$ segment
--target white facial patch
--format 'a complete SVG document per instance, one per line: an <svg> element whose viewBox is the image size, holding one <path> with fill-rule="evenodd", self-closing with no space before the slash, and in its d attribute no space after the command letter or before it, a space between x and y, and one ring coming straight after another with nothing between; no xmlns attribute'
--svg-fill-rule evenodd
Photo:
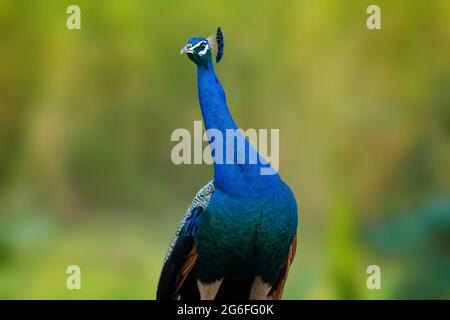
<svg viewBox="0 0 450 320"><path fill-rule="evenodd" d="M209 46L210 45L206 44L204 49L198 53L201 57L202 56L209 50Z"/></svg>
<svg viewBox="0 0 450 320"><path fill-rule="evenodd" d="M193 51L198 47L202 45L205 45L205 47L202 51L198 52L199 56L204 56L202 55L206 54L209 49L209 46L207 42L205 41L201 41L199 42L190 48Z"/></svg>

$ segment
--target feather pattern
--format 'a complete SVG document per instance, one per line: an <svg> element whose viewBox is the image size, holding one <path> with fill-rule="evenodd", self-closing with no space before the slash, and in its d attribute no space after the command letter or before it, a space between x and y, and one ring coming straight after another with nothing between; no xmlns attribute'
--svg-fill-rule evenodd
<svg viewBox="0 0 450 320"><path fill-rule="evenodd" d="M193 209L199 207L203 209L207 207L211 197L214 191L214 180L212 180L198 191L198 192L194 197L191 203L187 209L170 244L164 260L164 264L172 253L174 247L179 237L182 230L186 224L187 221L192 217L193 213Z"/></svg>
<svg viewBox="0 0 450 320"><path fill-rule="evenodd" d="M197 258L197 253L194 239L194 235L197 230L198 222L200 216L207 207L209 203L211 196L214 192L214 185L212 180L200 190L195 196L180 224L170 245L164 261L158 285L157 296L158 300L177 299L180 297L180 291L184 283L195 265Z"/></svg>
<svg viewBox="0 0 450 320"><path fill-rule="evenodd" d="M220 62L223 56L224 50L224 40L222 31L220 27L218 27L217 31L213 34L208 37L207 40L209 44L211 51L216 57L216 63Z"/></svg>

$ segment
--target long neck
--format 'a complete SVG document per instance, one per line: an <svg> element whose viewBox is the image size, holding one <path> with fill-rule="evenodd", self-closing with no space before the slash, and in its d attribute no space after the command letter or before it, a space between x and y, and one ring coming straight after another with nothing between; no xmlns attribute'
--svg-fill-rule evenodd
<svg viewBox="0 0 450 320"><path fill-rule="evenodd" d="M216 129L221 131L224 137L227 129L238 129L227 107L225 94L222 86L218 80L215 74L212 62L210 61L208 65L199 65L197 69L198 85L198 89L201 111L206 129Z"/></svg>
<svg viewBox="0 0 450 320"><path fill-rule="evenodd" d="M238 190L240 186L244 188L248 183L249 179L255 180L261 178L261 167L267 168L267 164L262 164L259 155L237 128L228 108L224 91L215 74L211 60L208 64L198 66L197 72L199 97L201 110L210 145L213 150L215 184L224 191L232 192ZM218 151L217 144L217 134L219 131L222 138L222 148ZM231 140L232 145L230 146L230 139L227 139L233 131L235 136ZM252 157L257 159L257 163L249 161ZM239 145L245 146L245 150L239 149ZM232 159L228 158L231 152ZM241 161L237 160L241 156Z"/></svg>

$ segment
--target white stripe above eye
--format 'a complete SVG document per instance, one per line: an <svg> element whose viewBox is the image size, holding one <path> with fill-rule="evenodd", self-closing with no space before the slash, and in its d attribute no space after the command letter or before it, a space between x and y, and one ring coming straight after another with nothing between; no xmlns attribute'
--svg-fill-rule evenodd
<svg viewBox="0 0 450 320"><path fill-rule="evenodd" d="M202 45L205 45L205 48L201 51L197 53L201 56L202 56L209 50L209 46L207 41L201 41L197 43L193 46L189 48L189 49L193 51L198 47Z"/></svg>
<svg viewBox="0 0 450 320"><path fill-rule="evenodd" d="M193 50L203 44L207 44L207 41L201 41L199 42L190 48L191 49Z"/></svg>

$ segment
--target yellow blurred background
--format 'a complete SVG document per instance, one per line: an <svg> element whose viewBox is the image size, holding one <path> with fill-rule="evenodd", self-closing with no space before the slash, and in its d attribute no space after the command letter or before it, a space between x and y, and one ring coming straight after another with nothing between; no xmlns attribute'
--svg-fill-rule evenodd
<svg viewBox="0 0 450 320"><path fill-rule="evenodd" d="M285 291L285 299L349 299L450 298L450 2L446 0L417 1L295 0L204 1L84 0L70 1L0 0L0 299L154 299L161 264L170 240L195 192L212 178L211 165L174 165L170 159L172 131L177 128L192 129L194 120L200 120L194 65L178 52L191 36L209 36L220 24L225 35L225 55L215 69L225 89L232 114L241 128L280 128L280 172L300 202L298 250ZM366 29L366 9L371 3L381 6L382 30ZM82 290L66 289L66 267L72 264L80 265ZM81 30L66 29L66 7L72 3L81 7ZM367 290L367 266L375 264L380 266L382 290Z"/></svg>

